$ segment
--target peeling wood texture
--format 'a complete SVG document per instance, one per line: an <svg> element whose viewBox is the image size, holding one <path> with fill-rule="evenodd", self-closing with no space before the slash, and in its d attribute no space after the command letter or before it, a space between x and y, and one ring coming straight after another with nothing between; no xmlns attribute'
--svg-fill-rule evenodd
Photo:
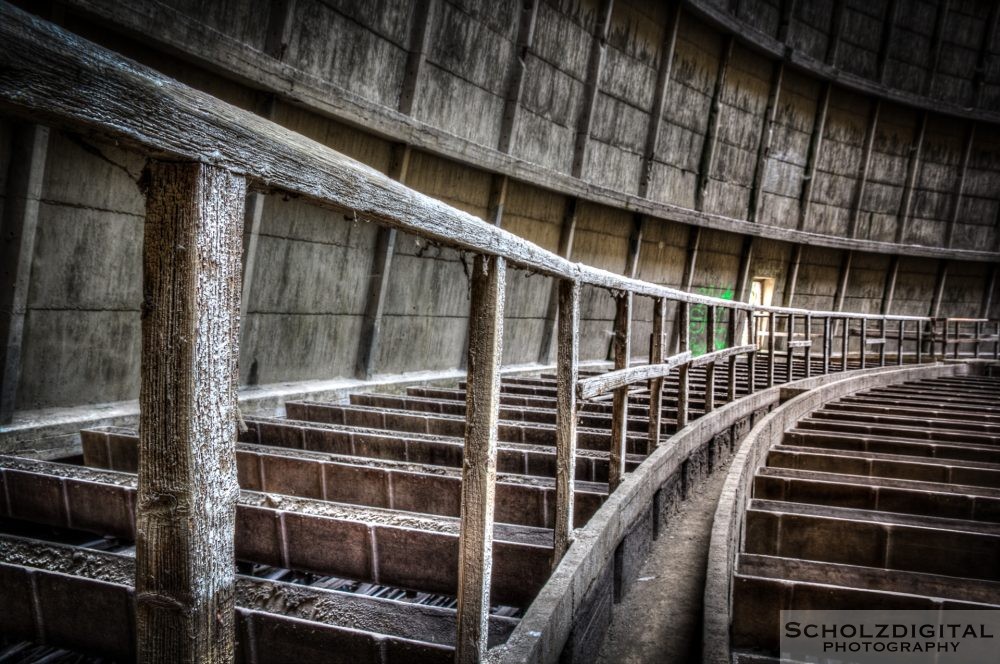
<svg viewBox="0 0 1000 664"><path fill-rule="evenodd" d="M38 125L15 125L11 143L9 160L10 166L6 181L0 229L0 425L10 422L16 406L18 382L20 377L22 345L32 263L38 219L38 213L49 139L49 129Z"/></svg>
<svg viewBox="0 0 1000 664"><path fill-rule="evenodd" d="M576 445L577 413L576 390L578 374L580 298L580 285L572 281L560 280L558 286L558 315L556 437L556 512L554 538L553 566L557 565L572 541Z"/></svg>
<svg viewBox="0 0 1000 664"><path fill-rule="evenodd" d="M148 168L148 189L143 251L143 298L139 468L136 525L136 625L139 662L228 662L234 658L234 543L236 503L239 495L235 459L237 409L236 396L240 285L240 258L246 184L243 178L215 167L197 163L152 162Z"/></svg>
<svg viewBox="0 0 1000 664"><path fill-rule="evenodd" d="M506 271L504 258L480 256L473 261L470 298L471 302L468 359L468 383L466 405L466 426L463 468L459 557L458 621L456 649L456 662L467 664L482 662L486 656L492 565L499 407Z"/></svg>

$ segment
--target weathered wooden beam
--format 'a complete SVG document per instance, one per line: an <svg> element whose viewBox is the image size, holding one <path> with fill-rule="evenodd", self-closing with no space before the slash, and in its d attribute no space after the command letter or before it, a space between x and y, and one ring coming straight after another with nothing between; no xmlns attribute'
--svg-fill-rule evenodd
<svg viewBox="0 0 1000 664"><path fill-rule="evenodd" d="M606 52L613 8L613 0L601 0L592 38L584 89L584 96L577 122L571 173L575 178L583 178L594 113L599 95L601 73Z"/></svg>
<svg viewBox="0 0 1000 664"><path fill-rule="evenodd" d="M874 99L871 103L871 108L868 121L863 151L853 194L849 222L849 237L854 238L858 236L861 210L870 170L873 147L879 119L881 104L880 99Z"/></svg>
<svg viewBox="0 0 1000 664"><path fill-rule="evenodd" d="M49 128L32 124L14 124L12 130L2 218L0 218L0 424L10 423L16 406L17 391L21 370L22 345L31 270L38 219L38 214L49 141Z"/></svg>
<svg viewBox="0 0 1000 664"><path fill-rule="evenodd" d="M410 115L414 112L426 62L426 55L429 48L431 26L437 11L438 0L418 0L412 4L407 61L399 99L398 111L406 115Z"/></svg>
<svg viewBox="0 0 1000 664"><path fill-rule="evenodd" d="M836 67L837 57L839 52L840 42L845 20L845 8L846 0L835 0L831 16L831 21L825 59L826 64Z"/></svg>
<svg viewBox="0 0 1000 664"><path fill-rule="evenodd" d="M989 318L990 310L998 279L998 273L1000 273L1000 266L993 264L985 281L979 315L980 318Z"/></svg>
<svg viewBox="0 0 1000 664"><path fill-rule="evenodd" d="M910 146L903 191L897 215L896 244L903 244L906 239L916 185L920 169L920 164L927 124L928 116L927 112L922 112L919 117Z"/></svg>
<svg viewBox="0 0 1000 664"><path fill-rule="evenodd" d="M654 366L663 363L666 358L665 343L667 301L663 298L655 298L653 305L653 313L652 330L649 354L649 365ZM651 452L660 445L663 396L663 377L656 377L649 380L649 389L648 432Z"/></svg>
<svg viewBox="0 0 1000 664"><path fill-rule="evenodd" d="M799 244L794 244L786 275L783 297L783 306L788 307L792 307L796 290L799 271L801 260L803 245Z"/></svg>
<svg viewBox="0 0 1000 664"><path fill-rule="evenodd" d="M516 42L514 50L514 61L510 64L498 144L498 151L505 153L511 152L516 135L527 64L527 57L533 42L539 4L539 0L525 0L521 4Z"/></svg>
<svg viewBox="0 0 1000 664"><path fill-rule="evenodd" d="M891 311L893 303L895 290L898 276L900 259L899 255L894 255L891 259L884 284L882 300L880 310L881 315L889 315Z"/></svg>
<svg viewBox="0 0 1000 664"><path fill-rule="evenodd" d="M736 39L731 35L724 38L720 54L715 83L707 121L705 137L703 141L696 184L695 201L695 210L704 211L705 200L717 149L718 133L721 115L722 97L725 87L730 62Z"/></svg>
<svg viewBox="0 0 1000 664"><path fill-rule="evenodd" d="M577 396L582 400L590 399L638 383L664 378L674 369L692 360L690 350L665 358L659 362L639 366L622 368L606 372L580 380L577 385Z"/></svg>
<svg viewBox="0 0 1000 664"><path fill-rule="evenodd" d="M504 258L477 255L473 262L470 299L471 303L468 359L467 418L464 450L459 551L459 577L457 619L456 662L467 664L482 662L486 659L492 564L500 384L503 331L506 266Z"/></svg>
<svg viewBox="0 0 1000 664"><path fill-rule="evenodd" d="M295 6L295 0L272 0L269 6L265 36L264 53L277 60L284 60L290 40L294 22Z"/></svg>
<svg viewBox="0 0 1000 664"><path fill-rule="evenodd" d="M805 230L807 226L820 154L822 149L823 139L831 94L832 84L828 82L824 85L817 104L808 152L806 169L803 179L803 184L801 192L798 225L798 230Z"/></svg>
<svg viewBox="0 0 1000 664"><path fill-rule="evenodd" d="M624 386L614 390L613 401L612 426L609 477L609 492L613 492L624 479L627 429L628 421L628 387ZM616 311L613 330L614 346L614 369L619 370L628 369L631 351L632 292L615 293Z"/></svg>
<svg viewBox="0 0 1000 664"><path fill-rule="evenodd" d="M641 169L637 192L638 196L648 198L652 169L659 142L661 121L670 79L678 29L681 17L682 3L675 0L671 8L660 50L660 56L653 99L653 104L648 121Z"/></svg>
<svg viewBox="0 0 1000 664"><path fill-rule="evenodd" d="M143 248L143 291L139 469L136 526L136 626L139 662L233 661L234 653L234 542L236 505L239 494L235 458L237 407L236 399L240 284L240 260L246 186L245 178L206 164L153 161L147 172L147 198Z"/></svg>
<svg viewBox="0 0 1000 664"><path fill-rule="evenodd" d="M397 233L395 228L382 226L378 229L373 250L373 257L362 327L359 336L359 345L355 370L356 377L362 380L370 379L374 373L380 345L382 323L392 264L394 258ZM392 150L388 175L401 183L405 182L408 172L411 155L410 145L396 144Z"/></svg>
<svg viewBox="0 0 1000 664"><path fill-rule="evenodd" d="M556 323L558 308L558 280L553 280L548 300L546 317L543 323L541 342L539 349L538 364L548 364L552 359L554 330ZM566 201L560 232L558 251L558 255L567 260L571 258L577 220L577 211L578 199L570 197Z"/></svg>
<svg viewBox="0 0 1000 664"><path fill-rule="evenodd" d="M558 322L556 429L556 514L554 532L553 566L557 565L572 541L576 445L577 412L576 393L578 374L580 300L580 287L578 283L561 279L558 283L559 309Z"/></svg>
<svg viewBox="0 0 1000 664"><path fill-rule="evenodd" d="M990 13L987 20L979 47L976 66L973 77L971 106L978 107L982 104L982 93L985 81L986 71L990 63L991 55L990 48L995 38L1000 20L1000 3L992 3Z"/></svg>
<svg viewBox="0 0 1000 664"><path fill-rule="evenodd" d="M765 173L772 143L778 102L784 73L784 61L778 61L773 64L771 82L760 137L758 143L757 155L749 194L747 219L751 222L757 222L760 210L763 178Z"/></svg>
<svg viewBox="0 0 1000 664"><path fill-rule="evenodd" d="M879 49L876 62L876 70L875 79L879 84L884 84L888 64L889 60L898 12L899 0L889 0L884 14L882 20L882 28L879 45Z"/></svg>
<svg viewBox="0 0 1000 664"><path fill-rule="evenodd" d="M952 204L946 230L945 245L950 248L953 244L955 230L961 210L961 205L967 177L968 168L975 139L976 123L970 122L967 130L961 159L955 183L955 187L952 199Z"/></svg>
<svg viewBox="0 0 1000 664"><path fill-rule="evenodd" d="M941 0L938 5L927 68L922 87L922 94L928 97L932 92L933 86L935 81L940 59L947 16L949 12L950 0Z"/></svg>
<svg viewBox="0 0 1000 664"><path fill-rule="evenodd" d="M940 260L933 296L928 315L932 318L938 318L943 298L949 267L949 261L945 260Z"/></svg>

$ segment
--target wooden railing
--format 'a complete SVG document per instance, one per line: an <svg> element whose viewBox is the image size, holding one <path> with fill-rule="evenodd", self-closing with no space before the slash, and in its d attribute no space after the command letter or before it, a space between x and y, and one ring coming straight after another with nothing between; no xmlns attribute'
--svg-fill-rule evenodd
<svg viewBox="0 0 1000 664"><path fill-rule="evenodd" d="M785 322L784 361L790 374L797 354L803 354L806 377L812 372L816 323L820 323L820 372L847 368L851 335L860 337L859 364L866 366L869 346L878 346L878 365L886 364L886 336L897 341L896 361L902 364L905 344L911 344L915 361L923 361L925 341L958 354L960 346L991 344L997 357L1000 337L988 321L942 321L922 317L865 315L758 306L698 295L574 263L481 220L418 193L369 168L307 138L185 86L0 1L0 102L5 111L81 134L121 143L151 157L143 184L147 198L143 260L144 285L137 558L138 649L142 662L233 657L232 547L236 493L234 457L239 309L239 269L244 197L247 189L286 191L312 202L476 254L472 268L467 412L461 517L457 661L472 662L485 658L490 579L506 267L510 264L558 279L556 497L554 564L572 542L576 418L579 402L613 392L610 490L623 481L629 390L642 383L649 391L650 445L660 445L663 380L676 370L679 382L677 428L689 423L690 370L706 367L706 413L715 407L716 370L726 367L726 401L737 398L738 358L746 355L749 393L757 389L756 366L762 353L767 361L766 386L775 384L776 321ZM578 373L580 296L582 285L611 290L616 302L613 373L581 380ZM654 300L653 332L648 365L630 367L633 299L638 296ZM692 355L691 307L706 307L705 355ZM669 303L675 307L679 336L675 355L666 354L666 322ZM724 338L717 338L716 321L726 321ZM837 326L841 331L841 353L835 353ZM975 323L974 337L964 326Z"/></svg>

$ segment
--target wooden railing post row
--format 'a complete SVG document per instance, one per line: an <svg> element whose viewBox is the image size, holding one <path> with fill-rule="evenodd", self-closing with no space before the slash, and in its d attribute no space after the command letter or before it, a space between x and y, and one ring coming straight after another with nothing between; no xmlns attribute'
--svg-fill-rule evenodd
<svg viewBox="0 0 1000 664"><path fill-rule="evenodd" d="M689 408L690 368L689 362L685 362L678 369L677 425L678 431L688 424ZM679 335L679 353L690 351L690 303L681 300L678 304L677 314Z"/></svg>
<svg viewBox="0 0 1000 664"><path fill-rule="evenodd" d="M775 383L775 353L776 349L775 338L775 329L776 317L773 311L768 313L768 354L767 377L767 388L773 387Z"/></svg>
<svg viewBox="0 0 1000 664"><path fill-rule="evenodd" d="M727 383L727 402L734 401L737 397L737 392L736 388L737 380L737 356L734 355L728 359ZM735 308L728 309L727 330L727 347L733 347L737 345L736 337L737 325L737 317L740 313L740 310Z"/></svg>
<svg viewBox="0 0 1000 664"><path fill-rule="evenodd" d="M479 254L474 259L471 280L465 433L461 493L456 654L455 661L461 664L480 663L486 658L494 523L496 469L506 267L505 258Z"/></svg>
<svg viewBox="0 0 1000 664"><path fill-rule="evenodd" d="M576 389L578 378L580 295L581 288L579 282L572 280L558 280L557 373L556 438L556 507L555 512L553 568L558 564L571 542L574 523L574 499L577 414Z"/></svg>
<svg viewBox="0 0 1000 664"><path fill-rule="evenodd" d="M235 656L235 579L234 546L236 505L239 495L236 468L237 401L236 397L242 250L246 179L217 167L195 162L153 162L148 165L143 247L143 294L141 336L140 434L136 515L136 620L138 662L232 662Z"/></svg>
<svg viewBox="0 0 1000 664"><path fill-rule="evenodd" d="M609 474L609 493L614 491L624 479L628 416L628 385L615 389L613 396L612 417L612 427ZM616 312L614 323L613 338L614 370L628 369L630 354L631 318L633 295L630 291L619 291L614 293Z"/></svg>
<svg viewBox="0 0 1000 664"><path fill-rule="evenodd" d="M714 410L715 394L715 374L716 364L714 361L709 363L705 366L705 385L704 408L703 413L708 414ZM706 353L711 353L715 351L715 328L717 311L715 305L706 305L706 312L705 338L706 348Z"/></svg>
<svg viewBox="0 0 1000 664"><path fill-rule="evenodd" d="M648 433L650 452L660 445L662 423L663 377L652 379L649 383ZM653 326L649 357L649 364L662 364L665 359L664 339L666 315L666 302L664 298L658 297L653 300Z"/></svg>

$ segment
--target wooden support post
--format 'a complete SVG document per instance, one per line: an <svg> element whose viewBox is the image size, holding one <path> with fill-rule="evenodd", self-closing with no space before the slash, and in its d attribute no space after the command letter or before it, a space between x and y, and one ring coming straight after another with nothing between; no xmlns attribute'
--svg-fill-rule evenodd
<svg viewBox="0 0 1000 664"><path fill-rule="evenodd" d="M756 360L759 349L759 344L757 332L758 328L758 320L755 315L755 310L747 311L747 326L749 343L753 344L755 348L748 356L748 394L753 394L756 390Z"/></svg>
<svg viewBox="0 0 1000 664"><path fill-rule="evenodd" d="M872 152L880 114L881 102L877 97L872 102L861 161L853 195L849 223L849 236L854 239L858 236L862 206L870 169Z"/></svg>
<svg viewBox="0 0 1000 664"><path fill-rule="evenodd" d="M371 272L369 279L365 310L361 328L355 374L358 379L367 380L374 374L381 338L381 328L395 248L397 233L396 229L391 227L379 227L376 237ZM393 147L388 176L405 183L411 156L411 149L409 145L399 144Z"/></svg>
<svg viewBox="0 0 1000 664"><path fill-rule="evenodd" d="M842 352L841 371L847 371L848 367L849 346L850 332L850 317L846 317L843 319L842 342Z"/></svg>
<svg viewBox="0 0 1000 664"><path fill-rule="evenodd" d="M911 214L914 195L916 188L916 183L920 170L920 165L928 118L928 114L925 110L920 115L910 147L904 184L897 215L896 244L903 244L908 234L908 227Z"/></svg>
<svg viewBox="0 0 1000 664"><path fill-rule="evenodd" d="M903 366L904 358L903 352L905 340L905 321L901 319L898 321L897 338L897 355L896 362L898 366Z"/></svg>
<svg viewBox="0 0 1000 664"><path fill-rule="evenodd" d="M822 147L832 85L828 81L824 86L818 100L808 152L806 169L801 192L798 225L798 230L806 230L810 211L818 164Z"/></svg>
<svg viewBox="0 0 1000 664"><path fill-rule="evenodd" d="M725 38L720 56L715 85L707 122L705 138L703 142L696 185L695 210L704 210L705 198L715 158L721 114L722 96L725 86L730 61L734 47L735 39L732 35Z"/></svg>
<svg viewBox="0 0 1000 664"><path fill-rule="evenodd" d="M961 210L961 204L964 192L968 169L974 141L976 126L975 121L970 121L967 131L961 160L955 184L951 209L946 230L945 245L949 248L953 246L955 230Z"/></svg>
<svg viewBox="0 0 1000 664"><path fill-rule="evenodd" d="M810 378L812 373L811 366L811 345L807 345L804 350L805 370L804 378ZM812 318L811 314L806 314L804 318L805 340L812 342Z"/></svg>
<svg viewBox="0 0 1000 664"><path fill-rule="evenodd" d="M727 402L734 401L737 397L736 385L737 365L737 356L734 355L728 359L727 383ZM727 347L733 347L737 345L736 335L737 333L737 317L740 310L733 308L728 310L727 327Z"/></svg>
<svg viewBox="0 0 1000 664"><path fill-rule="evenodd" d="M574 494L577 415L576 388L578 377L580 296L581 287L577 281L558 280L559 301L557 363L556 446L556 514L554 533L553 568L557 565L571 543L574 523Z"/></svg>
<svg viewBox="0 0 1000 664"><path fill-rule="evenodd" d="M941 348L940 357L942 361L946 360L950 337L950 332L947 319L942 319L943 336L941 342Z"/></svg>
<svg viewBox="0 0 1000 664"><path fill-rule="evenodd" d="M885 367L886 351L886 334L887 332L886 319L882 318L880 321L879 332L882 343L879 344L879 367Z"/></svg>
<svg viewBox="0 0 1000 664"><path fill-rule="evenodd" d="M554 334L558 309L558 282L554 279L548 300L546 317L543 323L542 337L539 349L538 364L549 364L551 360ZM559 238L558 254L565 259L571 258L577 218L577 198L567 198Z"/></svg>
<svg viewBox="0 0 1000 664"><path fill-rule="evenodd" d="M923 336L924 326L923 322L918 322L916 326L916 363L921 364L923 360Z"/></svg>
<svg viewBox="0 0 1000 664"><path fill-rule="evenodd" d="M894 31L898 13L898 0L889 0L883 19L882 26L879 49L876 62L876 74L875 79L879 84L884 84L889 59L889 55L892 44Z"/></svg>
<svg viewBox="0 0 1000 664"><path fill-rule="evenodd" d="M788 266L788 270L786 275L783 299L783 306L792 308L797 284L797 280L800 266L803 246L800 244L794 244L793 249L792 256Z"/></svg>
<svg viewBox="0 0 1000 664"><path fill-rule="evenodd" d="M823 319L823 359L822 372L824 375L830 373L830 362L832 350L831 321L830 316L825 316Z"/></svg>
<svg viewBox="0 0 1000 664"><path fill-rule="evenodd" d="M264 52L271 57L280 61L284 59L290 41L295 11L295 0L272 0L269 6L269 10L265 38Z"/></svg>
<svg viewBox="0 0 1000 664"><path fill-rule="evenodd" d="M767 387L773 387L775 383L775 358L776 346L775 342L776 320L775 312L769 312L768 317L768 354L767 377Z"/></svg>
<svg viewBox="0 0 1000 664"><path fill-rule="evenodd" d="M974 324L975 328L974 356L977 360L980 356L980 349L982 333L982 322L977 320Z"/></svg>
<svg viewBox="0 0 1000 664"><path fill-rule="evenodd" d="M653 165L658 147L661 121L669 85L678 29L680 21L682 3L676 0L672 5L661 48L652 107L647 126L641 171L637 191L638 196L642 198L648 197Z"/></svg>
<svg viewBox="0 0 1000 664"><path fill-rule="evenodd" d="M845 11L845 0L835 0L834 6L831 15L831 21L829 35L825 60L826 64L836 67L841 35L843 30Z"/></svg>
<svg viewBox="0 0 1000 664"><path fill-rule="evenodd" d="M470 298L471 302L466 409L466 421L461 492L456 655L455 662L462 664L478 664L486 659L494 524L496 470L506 270L506 262L502 257L477 255L473 263Z"/></svg>
<svg viewBox="0 0 1000 664"><path fill-rule="evenodd" d="M952 345L953 355L954 360L959 358L960 344L959 342L961 338L960 333L960 325L958 321L955 321L954 326L954 340L956 342Z"/></svg>
<svg viewBox="0 0 1000 664"><path fill-rule="evenodd" d="M688 363L684 363L679 367L678 378L677 421L677 430L683 429L687 424L689 417L689 407L690 367ZM682 353L690 350L690 304L686 302L677 302L677 316L679 333L678 352Z"/></svg>
<svg viewBox="0 0 1000 664"><path fill-rule="evenodd" d="M861 370L866 368L867 346L867 334L868 320L865 318L860 318L860 341L859 345L860 361Z"/></svg>
<svg viewBox="0 0 1000 664"><path fill-rule="evenodd" d="M585 172L588 146L594 114L599 94L601 72L607 48L607 40L610 29L613 6L613 0L602 0L591 43L586 79L584 83L584 97L577 123L571 174L577 178L584 178Z"/></svg>
<svg viewBox="0 0 1000 664"><path fill-rule="evenodd" d="M522 3L513 62L510 65L498 144L498 150L503 153L510 153L516 136L527 63L527 58L533 42L539 4L539 0L527 0Z"/></svg>
<svg viewBox="0 0 1000 664"><path fill-rule="evenodd" d="M653 320L649 359L650 364L660 364L664 362L666 355L665 351L666 311L667 303L664 298L655 298L653 304ZM650 400L648 418L649 423L648 432L651 451L660 445L662 422L663 378L656 378L649 382Z"/></svg>
<svg viewBox="0 0 1000 664"><path fill-rule="evenodd" d="M995 322L994 329L994 351L993 356L995 360L1000 358L1000 320Z"/></svg>
<svg viewBox="0 0 1000 664"><path fill-rule="evenodd" d="M0 222L0 424L10 423L16 406L16 396L20 375L23 336L32 263L38 218L38 213L49 141L49 130L44 126L13 124L2 218Z"/></svg>
<svg viewBox="0 0 1000 664"><path fill-rule="evenodd" d="M405 115L412 115L417 105L417 99L426 63L426 54L429 49L430 29L432 23L437 12L437 0L417 0L412 5L410 37L407 60L399 101L399 111Z"/></svg>
<svg viewBox="0 0 1000 664"><path fill-rule="evenodd" d="M613 492L624 479L628 413L628 385L615 390L613 397L612 418L612 428L609 475L609 492ZM616 370L628 368L631 348L630 344L631 332L632 292L624 291L615 294L616 312L614 323L614 366Z"/></svg>
<svg viewBox="0 0 1000 664"><path fill-rule="evenodd" d="M711 362L705 366L705 398L704 413L707 414L714 410L715 402L715 384L716 362ZM713 305L706 305L706 322L705 329L706 353L710 353L715 351L715 332L717 307Z"/></svg>
<svg viewBox="0 0 1000 664"><path fill-rule="evenodd" d="M773 139L777 108L784 71L784 62L779 60L773 63L771 81L760 137L758 143L757 153L748 201L747 219L751 222L757 222L760 210L762 195L762 184Z"/></svg>
<svg viewBox="0 0 1000 664"><path fill-rule="evenodd" d="M152 162L148 168L143 250L142 352L140 401L138 487L136 514L136 623L138 662L230 662L235 658L235 512L239 491L236 470L238 351L241 246L246 190L246 179L217 167L196 163Z"/></svg>
<svg viewBox="0 0 1000 664"><path fill-rule="evenodd" d="M1000 3L993 2L991 6L991 10L983 34L979 47L976 67L974 71L972 88L971 105L974 109L982 105L982 94L986 71L990 63L991 51L991 46L995 38L1000 17Z"/></svg>
<svg viewBox="0 0 1000 664"><path fill-rule="evenodd" d="M950 0L941 0L938 6L931 46L929 61L922 87L922 95L926 97L932 94L938 68L947 18L949 11Z"/></svg>
<svg viewBox="0 0 1000 664"><path fill-rule="evenodd" d="M794 314L788 314L786 328L786 382L790 382L794 380L794 347L792 343L794 340L796 317Z"/></svg>

